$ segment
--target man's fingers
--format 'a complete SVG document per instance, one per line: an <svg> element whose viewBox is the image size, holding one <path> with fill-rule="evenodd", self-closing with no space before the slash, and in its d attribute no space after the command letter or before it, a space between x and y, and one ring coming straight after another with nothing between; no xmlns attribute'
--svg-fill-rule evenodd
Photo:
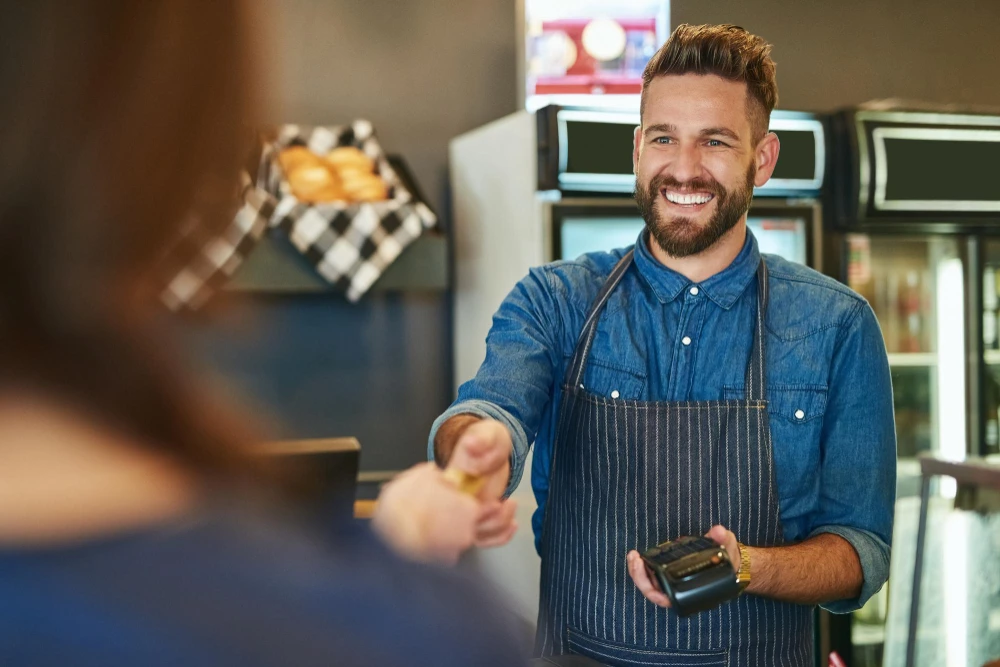
<svg viewBox="0 0 1000 667"><path fill-rule="evenodd" d="M630 551L627 556L627 562L630 576L637 587L643 595L651 602L659 606L666 608L670 607L669 598L662 592L658 589L651 579L644 563L639 555L637 551Z"/></svg>
<svg viewBox="0 0 1000 667"><path fill-rule="evenodd" d="M739 547L735 535L724 526L720 525L715 525L706 533L706 537L712 539L725 548L729 557L734 570L738 571L740 564L740 558Z"/></svg>
<svg viewBox="0 0 1000 667"><path fill-rule="evenodd" d="M712 539L721 545L724 545L728 535L728 530L723 526L719 525L715 525L706 533L706 537Z"/></svg>
<svg viewBox="0 0 1000 667"><path fill-rule="evenodd" d="M505 501L487 504L481 512L476 526L477 536L477 544L507 532L513 521L517 506L516 501L509 499Z"/></svg>
<svg viewBox="0 0 1000 667"><path fill-rule="evenodd" d="M505 530L490 536L478 538L475 543L477 547L484 548L489 548L501 546L509 542L517 531L518 526L516 521L511 521Z"/></svg>
<svg viewBox="0 0 1000 667"><path fill-rule="evenodd" d="M468 427L458 439L450 463L471 474L480 475L488 475L501 469L505 463L509 461L510 451L509 437L504 426L498 422L491 420L483 420Z"/></svg>

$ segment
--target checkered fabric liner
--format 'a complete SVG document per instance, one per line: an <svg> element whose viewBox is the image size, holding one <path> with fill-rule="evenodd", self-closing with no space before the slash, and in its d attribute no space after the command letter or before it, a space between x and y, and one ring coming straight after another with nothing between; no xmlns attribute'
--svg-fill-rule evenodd
<svg viewBox="0 0 1000 667"><path fill-rule="evenodd" d="M328 282L345 292L347 299L353 302L359 300L406 247L412 243L425 231L437 226L437 216L405 186L387 161L369 121L359 120L350 125L333 127L282 126L273 149L265 156L271 160L267 176L267 190L277 196L277 204L270 224L284 231L292 243ZM293 145L304 145L320 156L339 146L355 146L374 160L379 174L389 187L389 198L385 201L365 203L335 203L305 204L294 197L275 159L278 151Z"/></svg>
<svg viewBox="0 0 1000 667"><path fill-rule="evenodd" d="M231 276L255 247L265 232L274 212L275 198L253 184L248 173L241 174L243 204L228 227L218 236L207 236L200 227L196 219L192 219L185 227L171 254L182 254L186 257L194 256L193 260L175 274L161 293L161 301L173 311L196 310ZM169 265L169 256L164 262Z"/></svg>

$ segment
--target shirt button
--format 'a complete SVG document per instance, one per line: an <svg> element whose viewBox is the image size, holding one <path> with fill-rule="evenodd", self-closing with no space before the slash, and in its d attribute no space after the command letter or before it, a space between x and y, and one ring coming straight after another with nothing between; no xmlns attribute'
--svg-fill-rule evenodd
<svg viewBox="0 0 1000 667"><path fill-rule="evenodd" d="M698 295L700 291L698 287L692 287L689 291L690 294L694 296Z"/></svg>
<svg viewBox="0 0 1000 667"><path fill-rule="evenodd" d="M805 414L803 410L799 409L794 413L796 418L800 420L804 418Z"/></svg>
<svg viewBox="0 0 1000 667"><path fill-rule="evenodd" d="M690 345L691 341L691 337L686 336L682 338L682 344L686 346Z"/></svg>
<svg viewBox="0 0 1000 667"><path fill-rule="evenodd" d="M615 399L619 398L620 394L618 390L613 390L611 393L611 398Z"/></svg>

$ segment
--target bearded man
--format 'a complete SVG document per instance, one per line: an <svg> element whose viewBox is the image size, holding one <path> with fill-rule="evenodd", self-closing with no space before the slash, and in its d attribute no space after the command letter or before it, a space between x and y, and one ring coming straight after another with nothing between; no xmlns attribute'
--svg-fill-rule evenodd
<svg viewBox="0 0 1000 667"><path fill-rule="evenodd" d="M485 360L474 379L461 386L457 401L435 422L428 442L431 457L487 479L481 495L501 499L519 484L530 445L535 446L531 482L539 505L532 524L543 565L536 650L540 655L581 654L611 665L812 665L814 605L842 614L861 607L887 580L895 493L895 437L889 368L881 332L869 304L847 287L804 266L762 253L745 223L754 188L768 182L779 156L779 140L767 129L778 91L769 43L735 26L681 26L651 60L645 72L639 125L634 134L635 197L646 224L634 246L535 268L513 288L493 318ZM726 547L743 594L709 611L681 618L653 582L636 551L679 536L704 534ZM479 544L503 544L514 532L512 502L480 519Z"/></svg>

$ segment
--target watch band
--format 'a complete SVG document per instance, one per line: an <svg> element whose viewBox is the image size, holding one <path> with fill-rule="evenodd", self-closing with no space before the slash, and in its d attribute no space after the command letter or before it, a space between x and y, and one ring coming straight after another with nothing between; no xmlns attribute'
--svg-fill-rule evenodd
<svg viewBox="0 0 1000 667"><path fill-rule="evenodd" d="M749 550L744 544L737 542L740 555L740 566L736 573L736 579L741 593L749 586L751 579L751 566Z"/></svg>

